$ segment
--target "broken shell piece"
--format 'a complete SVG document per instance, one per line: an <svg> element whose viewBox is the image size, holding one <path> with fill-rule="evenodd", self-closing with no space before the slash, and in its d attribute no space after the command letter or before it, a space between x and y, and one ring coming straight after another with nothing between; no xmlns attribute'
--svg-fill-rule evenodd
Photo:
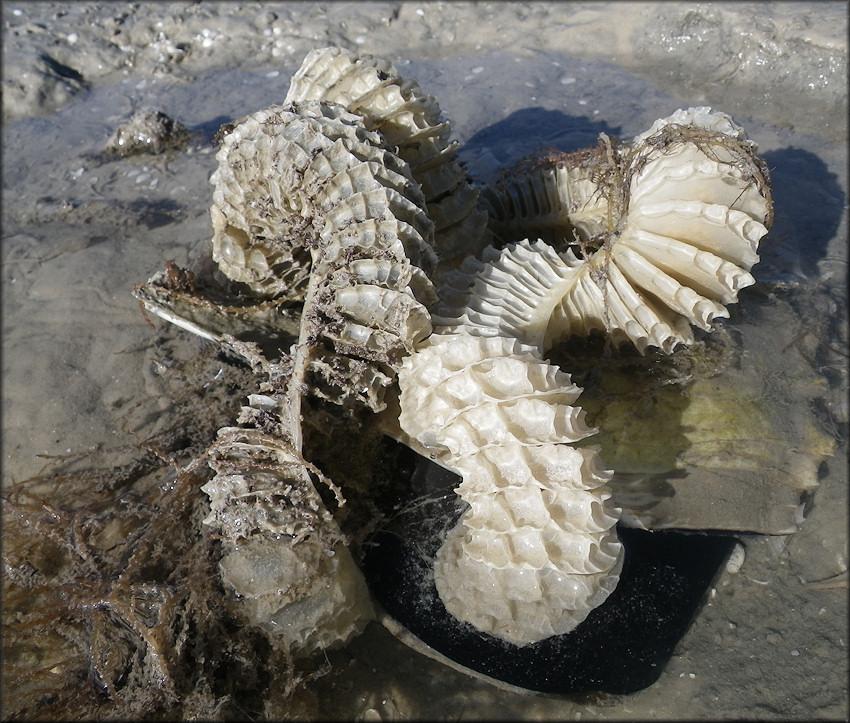
<svg viewBox="0 0 850 723"><path fill-rule="evenodd" d="M464 477L456 491L471 506L438 551L434 569L437 589L448 612L481 630L520 646L571 631L615 589L622 564L622 551L615 530L619 510L609 505L610 492L606 485L611 473L601 469L595 448L577 449L569 445L593 433L583 422L584 411L571 405L581 392L566 375L542 359L537 349L505 336L488 337L459 334L434 334L406 359L399 375L401 415L398 420L404 432L426 447L443 465Z"/></svg>
<svg viewBox="0 0 850 723"><path fill-rule="evenodd" d="M216 527L228 544L220 565L221 578L240 597L243 612L251 623L261 627L272 635L280 635L294 654L305 654L346 640L361 630L374 615L366 592L365 583L347 548L341 531L313 485L318 475L281 436L267 434L258 429L230 427L219 430L210 465L218 474L201 488L211 499L211 513L203 522ZM243 408L242 422L261 413L266 417L281 414L280 400L268 395L254 394L248 398L252 406Z"/></svg>
<svg viewBox="0 0 850 723"><path fill-rule="evenodd" d="M558 314L557 330L550 326L546 343L596 329L611 336L615 342L631 341L642 353L650 345L669 353L677 344L693 342L692 324L708 331L716 318L729 316L724 304L736 302L739 290L755 282L748 270L758 261L757 247L773 220L767 168L740 127L725 114L701 107L679 111L657 122L630 145L617 150L605 135L596 151L566 155L551 154L522 164L511 178L482 195L493 219L493 230L505 240L523 228L526 235L540 228L550 240L565 248L556 275L570 278L569 284L560 286L564 302L551 308Z"/></svg>
<svg viewBox="0 0 850 723"><path fill-rule="evenodd" d="M239 595L241 612L246 616L250 624L259 626L272 636L281 637L294 655L303 655L344 642L360 632L374 615L365 581L342 539L329 549L324 540L311 537L292 545L273 537L260 536L242 542L223 557L220 564L221 580Z"/></svg>
<svg viewBox="0 0 850 723"><path fill-rule="evenodd" d="M741 569L744 563L746 556L746 549L741 542L736 542L730 554L725 567L725 572L732 574L737 574Z"/></svg>
<svg viewBox="0 0 850 723"><path fill-rule="evenodd" d="M458 147L456 143L449 144L450 124L441 120L441 110L435 98L424 94L416 82L402 77L391 63L367 54L358 55L337 46L311 50L293 77L284 104L315 100L338 104L363 117L366 128L378 131L386 141L410 166L412 174L424 192L428 214L435 223L435 242L442 260L479 251L485 245L486 215L477 206L478 190L471 187L466 172L456 160Z"/></svg>
<svg viewBox="0 0 850 723"><path fill-rule="evenodd" d="M211 499L211 513L203 522L218 528L228 539L237 540L261 533L299 538L333 524L333 519L315 489L310 471L301 456L282 439L277 439L258 430L235 427L225 427L220 430L211 454L210 466L216 471L216 476L201 488Z"/></svg>
<svg viewBox="0 0 850 723"><path fill-rule="evenodd" d="M203 521L219 529L227 543L227 551L220 563L221 578L241 598L243 611L250 623L264 628L269 634L282 636L293 653L307 653L346 640L361 629L373 614L364 590L365 584L346 547L341 531L316 491L308 466L283 440L262 433L256 429L226 428L219 431L211 464L218 474L201 489L210 496L211 514ZM252 394L251 404L263 407L266 415L274 412L275 399Z"/></svg>

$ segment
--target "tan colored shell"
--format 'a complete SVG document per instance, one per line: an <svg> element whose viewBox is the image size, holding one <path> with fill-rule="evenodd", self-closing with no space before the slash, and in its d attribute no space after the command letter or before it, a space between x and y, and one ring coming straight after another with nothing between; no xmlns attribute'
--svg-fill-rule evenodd
<svg viewBox="0 0 850 723"><path fill-rule="evenodd" d="M600 468L596 448L575 448L569 445L593 433L584 423L582 409L571 406L580 393L567 376L542 359L538 349L505 336L492 337L445 333L433 335L405 360L399 376L402 429L444 465L464 477L456 492L471 505L438 552L434 570L437 589L449 613L481 630L520 646L572 630L615 589L622 563L622 550L614 531L619 511L609 505L608 473Z"/></svg>
<svg viewBox="0 0 850 723"><path fill-rule="evenodd" d="M617 342L630 341L641 351L653 345L669 353L677 344L693 342L690 323L708 331L716 318L729 316L724 305L736 301L739 290L755 282L748 270L758 261L757 247L773 220L767 169L742 131L727 115L704 107L678 111L635 138L633 144L617 152L607 140L595 152L538 160L544 168L522 168L512 180L483 194L497 233L508 239L522 227L525 235L539 229L564 250L559 261L547 255L551 275L559 279L560 304L554 305L545 343L598 329ZM501 271L467 265L470 285L475 274L510 274L507 261ZM476 291L470 291L469 306L477 306ZM456 279L450 283L459 289L463 284Z"/></svg>
<svg viewBox="0 0 850 723"><path fill-rule="evenodd" d="M374 205L392 206L393 218L408 224L399 230L386 227L385 234L398 239L402 247L394 249L396 259L409 258L426 267L437 262L431 247L433 228L423 212L424 202L403 161L383 147L381 137L364 129L360 116L348 113L340 107L313 102L285 107L276 105L248 116L225 135L217 158L219 165L210 180L215 186L211 211L213 223L213 258L228 277L247 284L258 296L303 295L310 270L310 249L320 233L330 243L329 235L350 221L381 218Z"/></svg>
<svg viewBox="0 0 850 723"><path fill-rule="evenodd" d="M368 55L358 55L337 46L311 50L293 77L284 104L309 100L319 100L340 105L350 112L362 115L367 129L378 131L386 141L409 165L414 178L423 188L429 217L435 222L435 242L442 260L479 251L483 247L486 230L486 216L477 206L478 191L470 186L465 170L456 160L458 144L449 142L450 123L441 119L441 111L436 99L423 93L416 82L402 77L391 63Z"/></svg>
<svg viewBox="0 0 850 723"><path fill-rule="evenodd" d="M320 361L323 352L316 349L309 360L310 374L318 374L320 396L341 403L351 398L351 380L345 382L343 370L354 375L360 400L376 411L384 407L383 397L402 355L431 330L427 307L436 297L427 274L434 266L433 225L424 211L425 201L405 162L385 147L381 135L365 129L362 118L337 105L309 101L284 106L274 106L246 117L224 136L218 156L219 166L211 180L216 186L212 211L214 228L213 257L227 276L248 285L258 297L304 297L310 284L302 322L312 329L306 336L326 339L330 344L328 361ZM340 356L373 362L372 372L359 363L340 362Z"/></svg>

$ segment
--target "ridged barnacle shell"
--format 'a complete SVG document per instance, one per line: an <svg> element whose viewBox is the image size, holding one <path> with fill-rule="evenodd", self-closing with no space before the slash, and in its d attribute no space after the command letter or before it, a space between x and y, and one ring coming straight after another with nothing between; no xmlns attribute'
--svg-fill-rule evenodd
<svg viewBox="0 0 850 723"><path fill-rule="evenodd" d="M456 491L470 506L438 552L434 569L437 589L448 612L485 632L520 646L572 630L615 589L622 563L622 550L614 531L619 511L609 505L608 472L601 469L595 448L569 445L595 432L585 425L583 410L572 405L581 390L571 384L569 376L543 360L538 349L506 336L478 336L466 333L435 333L405 360L399 376L402 429L463 479Z"/></svg>
<svg viewBox="0 0 850 723"><path fill-rule="evenodd" d="M554 279L562 301L553 307L546 343L596 329L610 335L615 342L631 341L642 353L649 345L670 352L677 344L693 342L690 323L708 331L716 318L729 316L724 304L736 302L739 290L755 282L749 271L758 260L757 247L773 220L767 168L750 141L728 115L701 107L681 110L657 122L625 149L616 150L606 136L596 151L537 159L537 164L526 164L511 178L482 195L498 235L504 240L539 233L567 249L557 258L547 254L548 274ZM474 285L476 274L508 273L506 261L502 271L467 264L467 285ZM474 309L481 303L470 289L469 306ZM465 284L457 278L451 282L459 291Z"/></svg>
<svg viewBox="0 0 850 723"><path fill-rule="evenodd" d="M449 143L450 123L441 119L441 110L435 98L424 94L416 82L401 76L391 63L368 55L358 55L337 46L311 50L293 77L284 103L318 100L339 104L351 112L361 115L368 129L380 132L387 142L410 166L412 174L424 192L428 214L435 224L435 240L441 259L449 259L462 254L475 253L482 247L486 226L486 216L477 206L478 191L470 186L465 170L457 161L458 143Z"/></svg>

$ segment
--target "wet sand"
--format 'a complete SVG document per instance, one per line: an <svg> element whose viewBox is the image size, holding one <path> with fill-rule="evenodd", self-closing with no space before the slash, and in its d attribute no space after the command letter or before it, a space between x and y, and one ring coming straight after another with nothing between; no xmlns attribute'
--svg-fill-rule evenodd
<svg viewBox="0 0 850 723"><path fill-rule="evenodd" d="M197 263L207 252L214 149L208 143L219 125L280 100L303 56L313 48L335 43L386 57L441 102L473 177L487 182L504 166L545 144L569 150L594 144L599 131L629 138L679 107L704 103L733 114L769 161L776 189L777 219L754 275L778 299L759 319L734 319L749 336L747 352L776 358L776 379L815 378L818 394L799 399L837 439L836 455L821 470L820 487L801 531L789 538L747 537L744 566L721 576L657 683L640 693L579 701L505 692L425 658L396 640L376 622L341 650L329 652L333 671L310 684L300 699L304 715L327 718L680 719L843 719L847 717L847 594L846 343L847 185L846 4L812 3L763 4L599 3L426 3L141 4L4 3L3 380L3 484L27 479L45 466L40 454L57 455L141 439L159 424L151 410L169 410L153 365L155 335L129 291L172 259L181 266ZM152 105L187 125L196 134L186 152L118 159L100 155L113 129L134 112ZM204 343L187 337L181 342L191 354Z"/></svg>

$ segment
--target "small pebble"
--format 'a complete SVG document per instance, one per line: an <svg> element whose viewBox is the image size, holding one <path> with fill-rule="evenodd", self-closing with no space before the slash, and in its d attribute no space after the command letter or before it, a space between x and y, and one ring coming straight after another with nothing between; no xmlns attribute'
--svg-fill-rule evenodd
<svg viewBox="0 0 850 723"><path fill-rule="evenodd" d="M144 154L157 154L172 148L183 148L189 141L189 132L187 128L161 111L149 109L138 112L126 122L117 128L107 143L106 150L114 155L125 156Z"/></svg>

